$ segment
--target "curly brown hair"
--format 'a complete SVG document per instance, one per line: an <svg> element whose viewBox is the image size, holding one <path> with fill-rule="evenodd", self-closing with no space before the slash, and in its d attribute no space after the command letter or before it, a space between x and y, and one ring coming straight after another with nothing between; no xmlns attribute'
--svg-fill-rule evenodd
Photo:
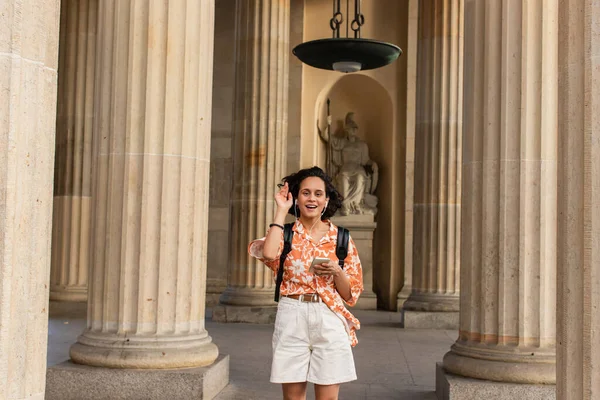
<svg viewBox="0 0 600 400"><path fill-rule="evenodd" d="M326 195L329 199L327 207L320 219L325 220L333 216L342 205L343 197L337 190L333 184L332 179L320 168L314 165L313 167L299 170L299 171L283 178L281 182L288 183L289 190L292 194L295 200L298 196L301 182L308 177L317 177L323 180L325 184ZM298 206L291 206L288 212L292 215L296 215L300 211L293 208Z"/></svg>

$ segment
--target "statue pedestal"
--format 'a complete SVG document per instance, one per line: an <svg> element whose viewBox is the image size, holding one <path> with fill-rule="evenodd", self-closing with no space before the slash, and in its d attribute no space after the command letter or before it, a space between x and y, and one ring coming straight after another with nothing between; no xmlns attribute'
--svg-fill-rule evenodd
<svg viewBox="0 0 600 400"><path fill-rule="evenodd" d="M374 215L351 215L347 216L335 216L330 219L335 225L344 227L348 229L357 248L362 265L364 290L354 308L361 309L373 310L377 309L377 299L376 295L373 291L373 234L377 225L374 221Z"/></svg>

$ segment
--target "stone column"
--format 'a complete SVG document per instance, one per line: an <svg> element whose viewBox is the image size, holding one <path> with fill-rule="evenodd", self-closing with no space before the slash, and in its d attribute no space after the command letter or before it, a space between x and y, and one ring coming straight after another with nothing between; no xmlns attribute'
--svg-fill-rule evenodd
<svg viewBox="0 0 600 400"><path fill-rule="evenodd" d="M275 212L274 194L277 189L276 185L285 174L288 102L290 0L239 0L237 4L236 55L236 81L234 105L233 170L233 189L231 203L231 232L228 286L221 296L220 301L224 306L251 306L257 310L257 306L273 307L273 312L259 316L241 312L245 308L223 307L213 313L214 320L267 322L274 317L274 305L273 296L275 283L270 269L248 255L247 246L250 241L264 236Z"/></svg>
<svg viewBox="0 0 600 400"><path fill-rule="evenodd" d="M460 213L461 191L462 133L463 72L463 0L453 0L445 2L433 1L419 3L419 23L417 92L414 183L413 260L412 291L404 306L404 327L409 328L435 328L456 329L458 325L460 257Z"/></svg>
<svg viewBox="0 0 600 400"><path fill-rule="evenodd" d="M52 235L52 258L50 282L50 299L64 301L86 301L89 260L89 243L91 187L92 133L95 57L96 24L98 4L96 0L62 0L59 58L59 79L56 136L56 146Z"/></svg>
<svg viewBox="0 0 600 400"><path fill-rule="evenodd" d="M0 30L0 304L0 399L44 399L46 368L49 280L51 244L52 197L52 180L54 157L60 2L54 0L2 0L0 4L1 25Z"/></svg>
<svg viewBox="0 0 600 400"><path fill-rule="evenodd" d="M558 1L542 0L526 2L515 0L488 1L466 0L465 5L465 78L461 259L460 325L459 338L444 358L443 367L449 376L438 370L438 398L454 398L461 382L473 385L474 398L485 398L493 387L494 398L550 399L554 397L555 386L513 385L505 383L550 384L555 383L557 185L557 147ZM501 383L461 381L456 375ZM444 395L439 394L444 378L447 391Z"/></svg>
<svg viewBox="0 0 600 400"><path fill-rule="evenodd" d="M405 123L406 143L404 162L405 166L405 175L404 210L404 222L403 230L404 240L401 245L400 252L402 261L401 266L402 279L401 290L397 293L396 310L402 311L404 304L412 292L413 241L414 203L414 181L416 113L418 65L417 61L419 28L419 0L408 0L408 18L406 48L404 53L407 73L406 92L406 119Z"/></svg>
<svg viewBox="0 0 600 400"><path fill-rule="evenodd" d="M232 170L233 103L235 83L234 57L235 51L235 8L236 0L219 0L215 5L215 48L214 61L211 136L211 163L209 195L208 261L206 306L211 308L219 304L220 296L226 288L229 264L230 214L230 209Z"/></svg>
<svg viewBox="0 0 600 400"><path fill-rule="evenodd" d="M204 366L215 362L219 351L204 327L205 307L209 164L214 15L214 2L193 0L164 2L147 1L102 0L99 4L94 142L94 166L92 196L92 267L89 285L88 316L87 328L71 348L70 355L74 363L113 368L155 369Z"/></svg>
<svg viewBox="0 0 600 400"><path fill-rule="evenodd" d="M600 25L600 4L594 0L566 0L559 3L559 90L558 116L559 145L558 207L560 211L558 219L558 269L557 398L566 400L575 399L588 400L600 398L600 215L600 37L597 30Z"/></svg>

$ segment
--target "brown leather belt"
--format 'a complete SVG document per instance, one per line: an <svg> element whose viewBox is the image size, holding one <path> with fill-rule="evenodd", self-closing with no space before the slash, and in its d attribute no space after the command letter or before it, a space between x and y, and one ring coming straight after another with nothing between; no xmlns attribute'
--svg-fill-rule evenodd
<svg viewBox="0 0 600 400"><path fill-rule="evenodd" d="M285 295L281 297L286 297L294 300L298 300L302 302L311 302L318 303L323 302L317 293L306 293L308 294L294 295Z"/></svg>

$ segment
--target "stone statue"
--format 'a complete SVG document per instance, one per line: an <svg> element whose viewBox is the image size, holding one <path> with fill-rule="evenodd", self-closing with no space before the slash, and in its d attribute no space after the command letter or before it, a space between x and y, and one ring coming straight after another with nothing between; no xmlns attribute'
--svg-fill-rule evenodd
<svg viewBox="0 0 600 400"><path fill-rule="evenodd" d="M342 207L340 211L340 215L363 214L375 215L377 211L377 198L373 194L378 184L378 165L370 159L367 144L357 136L358 126L354 119L354 112L349 112L346 116L344 126L344 136L340 137L325 135L319 130L322 139L328 143L328 152L331 156L332 171L328 171L334 178L338 189L344 198Z"/></svg>

